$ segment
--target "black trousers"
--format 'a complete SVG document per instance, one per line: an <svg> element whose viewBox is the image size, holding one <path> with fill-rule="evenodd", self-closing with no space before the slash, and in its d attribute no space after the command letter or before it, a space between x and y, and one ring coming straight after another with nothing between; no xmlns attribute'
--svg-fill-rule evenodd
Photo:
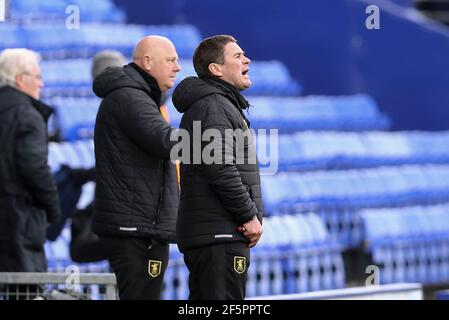
<svg viewBox="0 0 449 320"><path fill-rule="evenodd" d="M116 276L120 300L160 300L164 274L167 267L169 254L169 245L161 243L153 239L142 238L99 237L104 246L113 247L108 258L110 264Z"/></svg>
<svg viewBox="0 0 449 320"><path fill-rule="evenodd" d="M184 253L184 259L190 273L189 278L189 287L190 291L189 300L242 300L245 298L247 278L247 273L250 263L250 251L246 243L238 242L233 242L207 246L190 250Z"/></svg>

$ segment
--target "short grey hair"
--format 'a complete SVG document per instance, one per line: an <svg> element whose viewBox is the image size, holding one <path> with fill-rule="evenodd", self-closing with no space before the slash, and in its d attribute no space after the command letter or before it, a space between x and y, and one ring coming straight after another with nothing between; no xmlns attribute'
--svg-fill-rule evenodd
<svg viewBox="0 0 449 320"><path fill-rule="evenodd" d="M113 50L105 50L96 54L93 59L92 68L92 76L94 80L102 71L108 67L121 67L128 63L126 59L121 52Z"/></svg>
<svg viewBox="0 0 449 320"><path fill-rule="evenodd" d="M13 49L7 49L3 50L0 54L0 87L10 86L15 87L16 85L16 76L23 73L30 72L33 67L39 65L41 58L39 54L31 50L23 48L15 48Z"/></svg>

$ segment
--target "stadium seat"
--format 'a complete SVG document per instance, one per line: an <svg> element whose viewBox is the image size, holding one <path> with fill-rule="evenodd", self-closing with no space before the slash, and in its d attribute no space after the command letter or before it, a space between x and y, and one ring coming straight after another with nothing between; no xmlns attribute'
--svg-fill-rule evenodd
<svg viewBox="0 0 449 320"><path fill-rule="evenodd" d="M448 273L446 268L449 262L447 254L447 248L449 241L449 233L443 231L449 229L449 205L444 205L425 207L408 207L396 209L376 209L364 210L360 213L365 231L365 241L367 250L372 253L373 262L381 267L381 283L408 282L420 282L430 284L443 283L448 280Z"/></svg>

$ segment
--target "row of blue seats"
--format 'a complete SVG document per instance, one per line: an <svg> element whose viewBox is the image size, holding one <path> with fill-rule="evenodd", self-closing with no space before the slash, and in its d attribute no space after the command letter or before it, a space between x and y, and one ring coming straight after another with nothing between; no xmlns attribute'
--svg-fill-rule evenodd
<svg viewBox="0 0 449 320"><path fill-rule="evenodd" d="M270 136L264 135L256 135L255 141L262 170L266 170L275 163L278 171L298 171L347 169L412 164L449 163L449 132L443 132L378 132L356 133L300 132L294 135L278 135L270 142ZM59 129L60 136L64 139L70 141L89 139L93 137L94 124L100 99L65 99L58 103L61 107L57 107L58 117L50 120L49 131L53 132Z"/></svg>
<svg viewBox="0 0 449 320"><path fill-rule="evenodd" d="M249 117L253 128L260 129L272 128L277 126L280 130L289 132L310 129L311 124L317 128L325 129L329 127L334 130L343 130L348 127L364 129L387 126L388 122L365 95L346 96L344 108L341 104L342 97L321 97L317 96L289 98L265 97L254 97L254 108L250 112ZM327 168L327 162L333 163L332 157L326 155L334 153L335 158L341 159L339 152L347 154L352 152L356 158L360 153L365 152L369 160L371 150L376 154L376 150L385 150L390 155L394 156L407 151L397 142L402 138L397 138L391 133L367 135L364 139L354 133L331 138L331 134L301 133L294 136L280 136L279 141L279 162L281 169L292 165L300 168L311 169ZM91 138L95 120L100 100L94 97L90 86L70 90L82 90L90 97L59 97L57 92L51 91L49 95L45 100L56 108L57 114L56 118L51 121L53 129L57 128L61 130L62 139L72 140ZM421 154L426 152L427 143L433 136L427 138L422 135L413 136L413 147L419 148ZM178 113L169 98L167 102L172 125L178 127L182 114ZM259 87L263 89L265 83L270 83L268 71L264 77L254 79L254 83L260 83ZM81 77L88 77L87 65L78 71ZM389 161L379 152L380 160ZM434 142L443 145L443 139L439 139ZM267 114L267 110L273 113L271 119ZM317 139L324 144L315 143L315 134ZM378 164L377 159L373 158L374 164ZM53 88L46 88L47 93ZM400 145L403 149L395 150Z"/></svg>
<svg viewBox="0 0 449 320"><path fill-rule="evenodd" d="M42 53L46 57L61 57L79 54L81 56L90 56L101 50L108 49L115 49L120 51L127 56L132 56L133 50L137 42L143 37L148 35L155 34L168 37L176 46L179 57L191 58L195 48L201 40L201 36L198 30L194 27L190 25L158 25L149 26L139 25L83 23L81 28L72 30L67 28L64 22L56 24L43 24L17 25L6 23L0 25L0 33L2 36L0 39L0 50L4 48L19 47L24 47L35 50Z"/></svg>
<svg viewBox="0 0 449 320"><path fill-rule="evenodd" d="M445 147L449 138L449 133L445 132L427 133L411 133L407 132L397 133L380 133L376 132L362 133L351 133L353 139L358 141L360 150L351 149L349 139L344 139L347 143L334 146L332 151L327 152L326 146L332 147L323 136L332 135L328 133L313 133L305 132L293 136L285 135L279 136L279 148L277 152L271 152L271 145L275 144L275 140L268 146L264 146L262 136L256 136L255 141L258 147L259 159L264 164L265 157L269 156L270 160L279 162L279 170L297 169L302 162L311 164L300 166L304 168L325 169L329 167L323 163L343 161L345 154L349 165L351 157L358 157L360 162L366 166L372 165L370 159L377 159L379 164L387 164L390 157L394 159L400 158L418 161L421 158L427 162L441 158L446 159L444 153L448 153L449 145ZM59 125L52 121L52 128L60 127L62 136L69 140L81 139L70 143L50 144L50 163L57 164L65 161L80 167L89 167L94 165L93 154L93 145L90 139L93 134L93 127L100 99L78 99L53 99L53 102L64 107L57 108ZM396 154L387 146L385 148L372 142L379 138L379 144L390 137L393 140L400 135L404 144L408 144L407 149L408 155L400 150ZM341 134L345 136L350 134L331 133L337 142ZM78 149L85 145L87 149ZM312 143L315 136L317 143ZM71 124L63 126L62 123ZM81 156L76 155L81 152ZM424 141L428 143L420 143Z"/></svg>
<svg viewBox="0 0 449 320"><path fill-rule="evenodd" d="M377 105L372 98L366 95L359 94L350 96L317 96L295 97L249 97L249 101L252 107L248 111L248 117L251 123L251 127L255 129L278 129L280 133L290 133L302 130L350 130L354 131L369 130L382 130L387 129L390 125L390 119L379 111ZM181 116L169 101L168 106L173 119L172 122L175 126L179 124Z"/></svg>
<svg viewBox="0 0 449 320"><path fill-rule="evenodd" d="M449 132L353 132L313 132L309 131L288 135L280 135L270 139L268 132L260 135L255 140L260 160L269 155L271 160L278 163L279 170L299 171L310 170L343 169L375 167L387 165L419 164L432 163L449 163Z"/></svg>
<svg viewBox="0 0 449 320"><path fill-rule="evenodd" d="M388 208L384 209L365 209L359 213L362 219L364 227L364 237L368 246L381 245L385 242L387 243L393 240L408 243L420 243L424 241L428 241L449 240L449 205L445 204L436 206L426 207Z"/></svg>
<svg viewBox="0 0 449 320"><path fill-rule="evenodd" d="M56 116L50 119L49 130L51 132L58 130L63 139L71 141L92 138L95 119L101 101L93 95L91 86L85 86L78 87L74 86L68 87L45 87L43 91L44 100L56 108ZM71 79L75 81L80 80L85 82L87 78L91 79L89 67L86 60L76 60L68 67L63 64L58 62L53 64L50 69L45 63L42 68L48 68L48 74L56 74L60 77L70 79L69 74L75 74ZM282 66L275 62L270 63L266 62L261 62L263 68L267 66L267 71L264 76L260 75L260 77L252 80L259 85L254 89L253 93L261 93L271 91L272 94L281 94L281 91L288 90L288 85L284 88L281 83L276 87L270 85L269 70L276 66ZM174 126L179 125L181 115L173 108L169 97L168 103L172 108L170 115ZM178 82L190 74L183 73L177 79ZM69 69L78 71L69 73Z"/></svg>
<svg viewBox="0 0 449 320"><path fill-rule="evenodd" d="M447 283L449 279L449 205L426 207L416 207L395 209L365 210L360 213L361 218L364 229L365 248L372 256L373 263L379 267L379 282L382 284L400 282L417 282L430 284Z"/></svg>
<svg viewBox="0 0 449 320"><path fill-rule="evenodd" d="M419 166L382 167L373 169L338 171L323 171L303 173L281 173L274 175L262 175L262 189L266 212L270 214L287 213L302 210L342 207L352 208L402 206L417 204L428 204L449 201L449 165L424 165Z"/></svg>
<svg viewBox="0 0 449 320"><path fill-rule="evenodd" d="M262 186L267 213L274 214L278 212L290 212L299 206L316 205L325 207L334 206L343 206L358 207L362 206L401 205L409 204L415 201L437 201L444 200L448 197L449 187L449 166L443 165L426 165L419 166L383 167L374 169L339 171L323 171L303 173L281 173L272 176L266 175L262 176ZM53 171L57 171L62 163L75 168L92 168L95 164L93 140L84 141L55 143L49 143L49 164Z"/></svg>
<svg viewBox="0 0 449 320"><path fill-rule="evenodd" d="M365 240L365 233L359 209L335 207L333 208L323 208L312 211L319 216L325 224L328 231L343 249L359 248ZM429 207L418 207L419 210L427 210ZM390 208L385 211L390 212L398 209ZM430 207L436 209L442 207L440 206ZM378 209L372 209L374 211L379 213ZM380 224L383 222L379 221Z"/></svg>
<svg viewBox="0 0 449 320"><path fill-rule="evenodd" d="M418 166L384 167L366 170L324 171L301 173L282 173L262 176L262 189L264 197L266 211L271 214L294 212L299 208L322 208L386 206L408 205L418 202L437 202L446 201L449 196L449 165L424 165ZM57 171L62 163L74 168L92 168L95 164L93 140L85 141L54 143L49 143L49 164L53 172Z"/></svg>
<svg viewBox="0 0 449 320"><path fill-rule="evenodd" d="M344 267L340 249L326 231L324 224L317 215L311 214L277 217L269 217L264 220L264 235L262 239L252 252L251 263L248 274L247 296L254 296L304 292L342 288L345 284ZM104 261L99 263L75 264L71 261L69 254L70 232L66 227L59 238L54 242L46 242L46 251L49 262L49 270L63 272L69 265L75 265L79 267L81 272L108 272L108 264ZM182 254L178 250L176 245L170 245L170 261L164 279L163 299L188 299L188 272L183 260Z"/></svg>
<svg viewBox="0 0 449 320"><path fill-rule="evenodd" d="M89 91L92 84L91 68L92 64L92 59L68 59L64 60L42 61L41 66L44 82L46 87L71 90L76 89L80 87L89 87ZM253 84L250 90L244 92L247 94L263 94L296 95L300 93L300 85L292 78L285 65L278 61L256 61L252 63L251 76ZM180 59L181 70L176 77L178 82L189 76L196 76L191 60Z"/></svg>
<svg viewBox="0 0 449 320"><path fill-rule="evenodd" d="M366 235L361 217L360 210L348 208L326 208L312 211L319 216L325 224L328 231L343 248L347 249L354 248L358 248L362 245L364 241L370 241L372 234ZM417 207L413 209L407 208L408 212L415 210L421 213L425 213L430 210L434 212L440 210L449 212L448 207L443 205L439 205L437 206ZM389 233L388 227L384 226L382 220L377 220L378 226L377 235L379 235L382 230L385 233ZM392 212L401 211L401 209L393 208L389 208L384 210L380 209L374 209L368 210L374 212L384 212L388 213ZM421 224L424 226L428 223L434 222L435 224L439 224L435 219L432 221L425 221L422 223L422 219L418 219L417 224ZM434 237L439 235L436 231L439 227L444 228L443 225L436 225L431 236ZM380 242L382 237L388 241L392 240L383 234L381 236L377 236L375 242ZM417 230L411 230L414 232L422 239L422 238ZM394 236L395 241L399 241L400 237L396 235ZM410 235L405 238L409 239L414 235Z"/></svg>
<svg viewBox="0 0 449 320"><path fill-rule="evenodd" d="M15 0L10 2L11 19L15 21L45 21L54 20L59 21L63 20L65 21L68 16L65 9L69 6L78 6L82 16L82 21L91 22L125 22L125 13L115 5L112 0L98 0L94 1L86 0L48 0L44 1L36 0Z"/></svg>
<svg viewBox="0 0 449 320"><path fill-rule="evenodd" d="M294 132L300 130L331 130L335 128L337 130L350 130L354 131L365 130L383 130L388 128L390 124L390 120L385 114L381 113L372 97L362 94L342 96L308 96L300 98L280 98L266 99L262 97L258 97L250 100L250 103L255 107L249 110L249 116L253 127L258 128L270 128L279 129L280 133L287 132Z"/></svg>

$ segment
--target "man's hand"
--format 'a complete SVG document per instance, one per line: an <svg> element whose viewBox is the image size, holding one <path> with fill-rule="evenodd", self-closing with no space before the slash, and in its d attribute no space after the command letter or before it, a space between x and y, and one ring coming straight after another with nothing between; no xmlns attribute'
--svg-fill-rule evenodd
<svg viewBox="0 0 449 320"><path fill-rule="evenodd" d="M250 246L250 248L255 246L260 239L263 232L263 230L262 226L257 218L255 218L243 224L243 226L239 227L239 231L243 232L243 235L250 240L249 248Z"/></svg>

